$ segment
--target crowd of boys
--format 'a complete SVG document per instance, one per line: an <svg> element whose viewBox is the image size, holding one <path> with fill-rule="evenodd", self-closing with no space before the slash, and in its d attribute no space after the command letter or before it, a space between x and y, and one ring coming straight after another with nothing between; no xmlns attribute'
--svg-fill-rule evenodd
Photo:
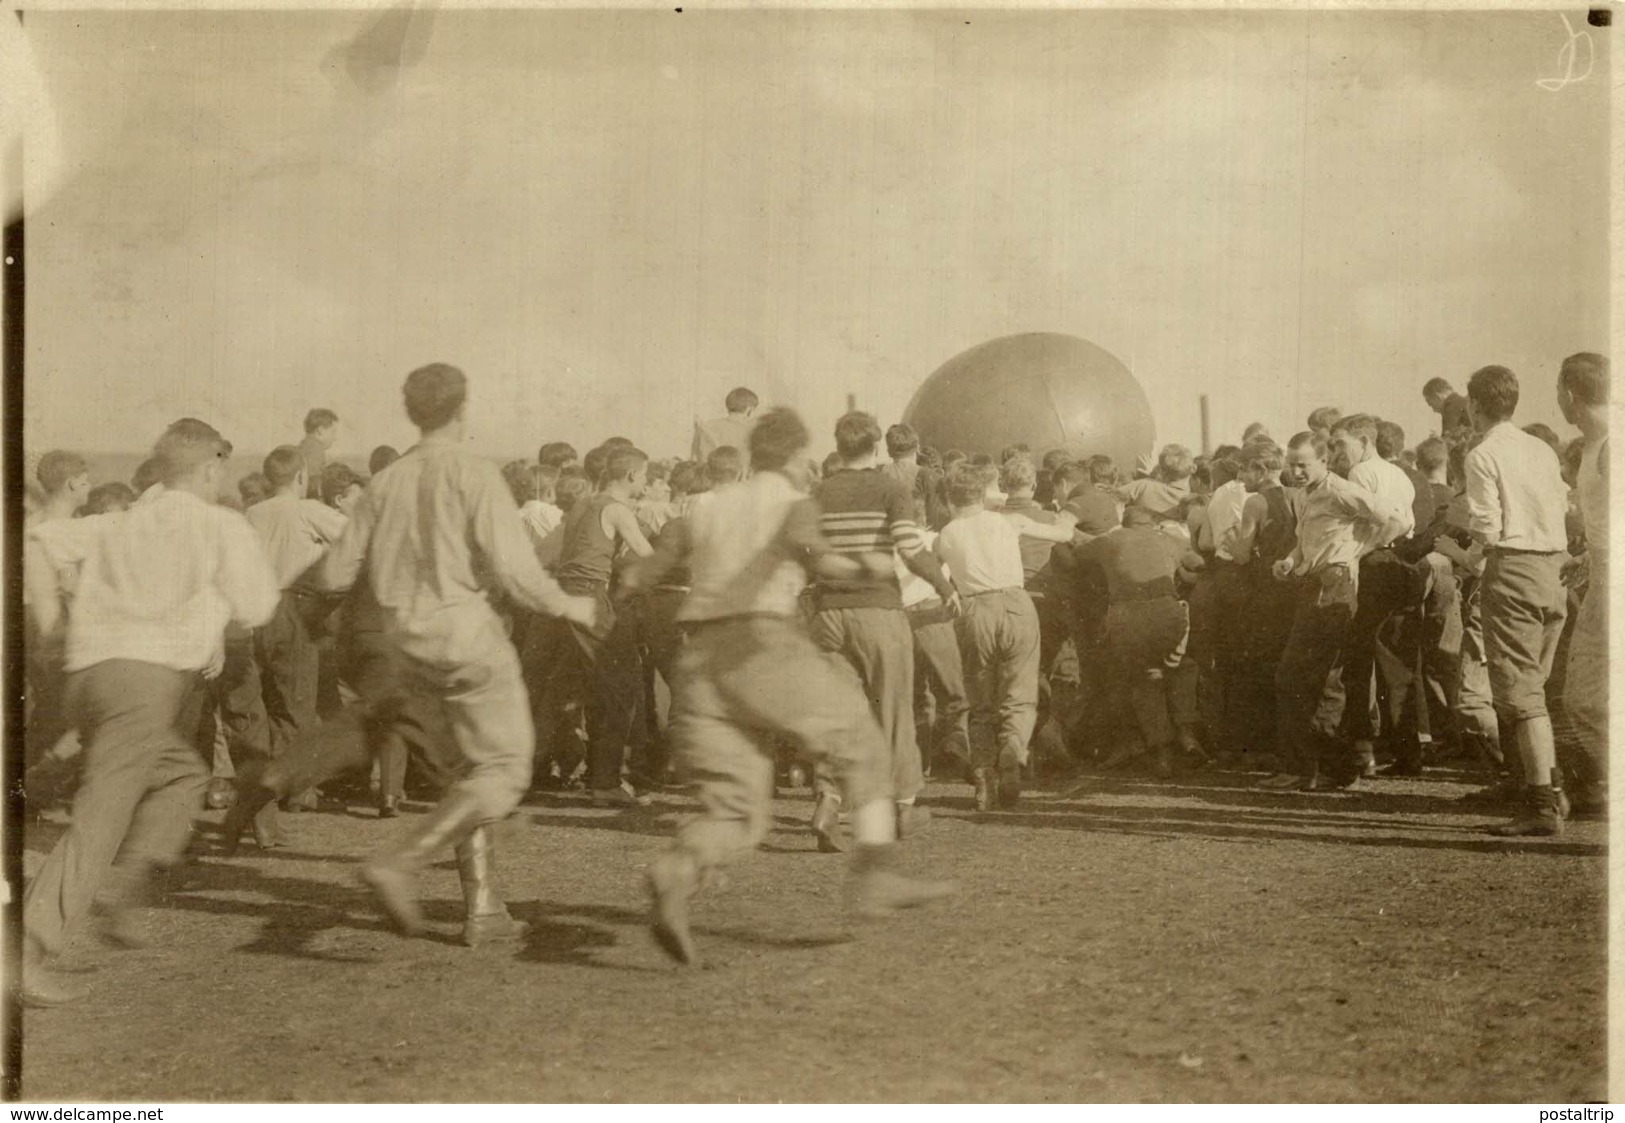
<svg viewBox="0 0 1625 1123"><path fill-rule="evenodd" d="M726 417L697 424L692 460L658 461L619 436L583 454L561 441L501 468L463 448L467 379L441 363L412 372L402 396L422 439L404 454L378 447L364 477L328 457L340 418L313 409L302 444L279 446L223 496L230 442L192 417L170 425L130 484L92 485L85 460L62 450L39 457L26 537L28 799L36 809L73 795L72 822L25 895L25 998L44 1006L76 998L48 969L75 924L95 911L113 942L142 943L139 907L153 868L179 860L202 806L227 807L221 845L280 845L279 811L319 807L320 789L372 768L380 817L398 814L410 772L441 799L360 871L387 913L408 934L422 927L412 876L440 851L455 851L464 885L468 945L519 937L495 884L491 827L533 788L583 788L594 805L635 813L653 791L686 784L701 812L649 871L654 936L674 959L695 962L688 903L719 867L762 841L777 784L811 764L813 832L822 851L853 850L853 908L868 917L925 903L952 890L893 871L894 845L928 827L925 780L968 783L978 812L1009 808L1045 768L1145 769L1163 778L1195 765L1261 773L1260 788L1315 792L1461 760L1484 774L1474 802L1513 810L1496 834L1547 835L1606 808L1608 360L1578 353L1560 365L1557 402L1581 436L1566 444L1546 426L1517 427L1518 378L1501 366L1474 372L1463 396L1437 378L1423 392L1442 429L1410 449L1395 423L1322 407L1283 445L1257 425L1206 456L1173 444L1129 467L1060 450L934 451L909 427L852 411L834 423L834 453L819 467L801 418L741 388L728 395Z"/></svg>

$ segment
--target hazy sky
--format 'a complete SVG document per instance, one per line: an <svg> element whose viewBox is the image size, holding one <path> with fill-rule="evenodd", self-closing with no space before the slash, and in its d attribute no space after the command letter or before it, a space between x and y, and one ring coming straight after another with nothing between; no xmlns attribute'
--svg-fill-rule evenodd
<svg viewBox="0 0 1625 1123"><path fill-rule="evenodd" d="M1563 354L1608 347L1607 57L1601 32L1590 78L1550 91L1567 34L1557 13L666 13L445 12L372 29L364 13L28 13L25 35L52 113L31 123L28 190L28 433L33 444L139 449L182 413L212 418L244 449L295 439L306 407L328 404L347 420L340 453L408 440L397 388L413 365L445 359L471 374L475 439L493 451L529 453L545 438L587 444L624 432L658 455L685 450L693 421L739 382L805 410L822 446L848 392L890 422L928 373L959 351L1004 333L1041 330L1078 334L1119 355L1147 387L1162 440L1198 441L1198 394L1210 393L1217 436L1232 440L1255 417L1287 436L1318 403L1378 411L1418 435L1432 422L1418 387L1499 361L1525 376L1527 418L1556 421L1551 384Z"/></svg>

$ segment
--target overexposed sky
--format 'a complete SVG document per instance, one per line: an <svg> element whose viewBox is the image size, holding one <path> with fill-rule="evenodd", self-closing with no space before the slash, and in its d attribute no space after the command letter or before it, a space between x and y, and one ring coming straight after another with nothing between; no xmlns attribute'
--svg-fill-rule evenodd
<svg viewBox="0 0 1625 1123"><path fill-rule="evenodd" d="M182 413L213 418L245 450L296 439L305 409L327 404L345 418L340 454L409 439L397 388L411 367L438 359L461 364L473 379L475 440L506 455L561 437L584 447L621 432L660 456L685 450L693 420L740 382L804 410L822 448L848 393L889 423L930 371L963 349L1014 331L1059 331L1084 337L1120 356L1146 386L1162 440L1199 441L1197 396L1211 395L1216 440L1259 418L1284 437L1319 403L1379 412L1419 436L1434 419L1419 399L1421 382L1503 362L1525 377L1525 417L1558 423L1551 384L1564 354L1608 348L1607 35L1591 30L1589 78L1547 90L1569 36L1557 13L459 12L375 24L371 13L28 13L24 35L50 110L29 123L27 433L32 445L137 450Z"/></svg>

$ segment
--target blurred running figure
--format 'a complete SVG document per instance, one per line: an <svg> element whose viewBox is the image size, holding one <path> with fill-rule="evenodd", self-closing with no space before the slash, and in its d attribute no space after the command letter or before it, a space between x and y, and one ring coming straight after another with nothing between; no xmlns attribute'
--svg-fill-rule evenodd
<svg viewBox="0 0 1625 1123"><path fill-rule="evenodd" d="M154 448L162 491L125 513L80 520L68 561L80 567L75 604L66 626L66 697L85 744L85 778L74 800L72 824L38 871L24 898L23 1000L31 1006L56 1006L81 997L53 978L47 961L62 949L103 888L109 938L128 947L148 942L131 909L140 903L152 868L179 860L209 779L203 759L176 727L183 706L200 686L199 674L217 675L223 662L223 632L228 620L249 628L266 624L279 604L277 580L245 518L217 503L230 446L213 428L193 420L173 425ZM49 641L62 625L49 608L59 603L50 567L35 604L42 636Z"/></svg>
<svg viewBox="0 0 1625 1123"><path fill-rule="evenodd" d="M672 848L655 860L649 872L653 932L662 949L683 964L698 960L688 925L688 901L716 869L751 850L771 828L775 736L791 736L807 756L830 767L845 790L857 846L853 864L853 905L859 916L876 917L950 894L951 885L909 879L894 871L896 816L886 742L857 681L817 650L802 621L797 602L809 572L840 579L892 580L894 558L886 553L837 554L822 532L818 506L808 498L807 429L793 410L772 409L762 417L749 435L753 475L698 500L684 529L662 535L656 553L627 573L626 594L655 585L675 566L687 561L693 589L677 615L688 639L677 655L670 735L679 768L694 785L702 813L682 828Z"/></svg>
<svg viewBox="0 0 1625 1123"><path fill-rule="evenodd" d="M399 841L364 863L360 875L405 935L422 931L423 918L412 888L414 874L443 849L455 849L467 907L464 942L519 938L525 927L512 920L494 886L492 842L487 827L510 813L530 784L535 733L517 655L489 598L494 584L525 608L591 626L596 612L591 598L570 597L541 569L497 465L463 449L467 379L456 367L436 363L411 372L404 385L405 411L421 433L421 440L374 481L322 565L323 583L333 589L349 588L364 565L390 635L398 645L409 690L438 699L469 771Z"/></svg>

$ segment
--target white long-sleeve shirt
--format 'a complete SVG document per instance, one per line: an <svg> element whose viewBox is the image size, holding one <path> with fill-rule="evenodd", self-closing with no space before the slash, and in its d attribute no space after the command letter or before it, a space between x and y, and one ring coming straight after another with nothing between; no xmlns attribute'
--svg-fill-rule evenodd
<svg viewBox="0 0 1625 1123"><path fill-rule="evenodd" d="M1479 444L1467 453L1465 467L1470 532L1489 547L1540 552L1561 552L1567 548L1566 516L1568 505L1568 488L1562 479L1559 461L1547 443L1526 433L1509 422L1501 422L1486 431Z"/></svg>
<svg viewBox="0 0 1625 1123"><path fill-rule="evenodd" d="M166 490L127 511L77 520L72 533L55 542L59 557L79 565L78 586L67 631L66 670L77 671L111 659L128 659L190 672L204 669L221 653L225 626L230 622L256 628L272 618L281 593L258 538L241 514L182 491Z"/></svg>

